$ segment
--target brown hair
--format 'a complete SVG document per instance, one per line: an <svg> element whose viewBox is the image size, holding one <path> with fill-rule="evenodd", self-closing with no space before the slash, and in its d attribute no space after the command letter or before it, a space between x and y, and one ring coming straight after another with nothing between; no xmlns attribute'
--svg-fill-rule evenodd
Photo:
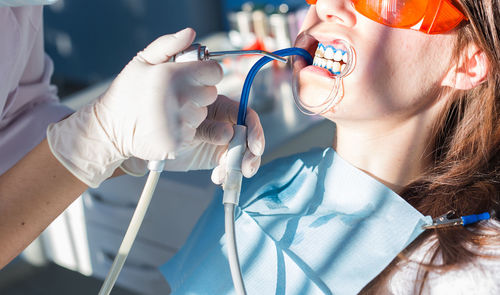
<svg viewBox="0 0 500 295"><path fill-rule="evenodd" d="M437 119L431 139L433 146L431 157L435 164L416 181L410 184L404 189L402 196L424 215L439 216L451 210L455 211L457 216L476 214L493 210L500 213L500 0L460 0L469 21L456 30L455 63L463 57L467 45L473 43L483 50L489 63L489 70L487 80L473 89L465 91L445 89L442 95L452 95L441 116ZM480 254L472 249L488 245L499 244L500 230L496 228L487 229L489 223L481 222L475 225L427 231L406 249L404 253L409 253L421 246L426 239L433 236L437 243L429 251L430 262L420 267L423 279L415 284L415 293L422 293L429 271L452 269L470 261ZM401 254L391 265L364 289L363 293L374 294L387 283L388 275L397 262L407 259ZM484 235L485 229L497 234ZM436 257L442 258L439 265Z"/></svg>

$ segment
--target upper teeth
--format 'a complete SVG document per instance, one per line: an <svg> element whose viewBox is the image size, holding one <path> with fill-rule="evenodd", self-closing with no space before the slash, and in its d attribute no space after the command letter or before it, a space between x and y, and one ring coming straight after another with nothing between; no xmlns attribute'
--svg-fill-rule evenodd
<svg viewBox="0 0 500 295"><path fill-rule="evenodd" d="M328 47L324 52L324 58L329 59L334 59L334 56L336 56L336 52L335 54L332 47Z"/></svg>
<svg viewBox="0 0 500 295"><path fill-rule="evenodd" d="M337 49L330 45L326 46L320 43L316 51L314 60L313 65L325 68L329 70L335 74L340 74L341 70L345 69L345 65L348 61L348 55L346 51L339 49Z"/></svg>
<svg viewBox="0 0 500 295"><path fill-rule="evenodd" d="M337 50L334 55L333 59L336 61L341 61L343 56L343 52L341 50ZM345 55L347 56L346 53Z"/></svg>

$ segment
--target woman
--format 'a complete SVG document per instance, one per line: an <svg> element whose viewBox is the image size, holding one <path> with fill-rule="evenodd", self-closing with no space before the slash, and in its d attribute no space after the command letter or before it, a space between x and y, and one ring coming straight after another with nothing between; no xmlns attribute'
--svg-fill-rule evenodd
<svg viewBox="0 0 500 295"><path fill-rule="evenodd" d="M361 292L367 294L456 293L499 294L500 285L497 274L500 269L500 223L494 218L465 227L459 226L427 230L409 245L403 245L388 261L372 264L371 257L387 246L374 238L372 253L345 253L318 249L316 244L331 240L346 239L343 248L352 249L358 241L348 235L341 237L328 234L329 228L325 226L322 238L311 235L312 229L331 223L339 218L332 203L341 206L358 201L342 186L351 179L330 176L337 170L356 178L347 189L370 195L376 189L386 196L396 193L415 209L426 216L438 217L453 209L455 217L500 210L500 0L422 1L365 1L319 0L308 1L311 5L296 44L319 58L326 58L318 47L338 46L340 39L351 45L356 53L356 63L351 73L343 78L343 96L320 115L337 123L333 150L315 151L281 160L262 168L257 177L244 184L238 218L244 219L236 228L242 271L250 295L258 288L266 294L348 294ZM223 235L217 204L211 206L201 219L184 248L161 269L175 292L231 292ZM318 98L330 94L334 76L315 65L299 70L301 105L318 105ZM352 270L343 283L329 275L333 264L346 257L341 266ZM377 231L387 227L393 228L396 237L401 216L371 228ZM345 213L341 219L370 220L373 216L353 211ZM367 259L364 268L350 263L358 255ZM296 205L308 197L316 204ZM257 224L265 234L256 234L252 222ZM326 210L311 223L305 219ZM369 269L379 269L374 275L364 275ZM346 222L356 236L358 229ZM246 239L250 235L263 240ZM371 185L370 190L357 187ZM344 289L343 284L357 287ZM397 200L391 196L386 202ZM421 227L406 227L417 230Z"/></svg>

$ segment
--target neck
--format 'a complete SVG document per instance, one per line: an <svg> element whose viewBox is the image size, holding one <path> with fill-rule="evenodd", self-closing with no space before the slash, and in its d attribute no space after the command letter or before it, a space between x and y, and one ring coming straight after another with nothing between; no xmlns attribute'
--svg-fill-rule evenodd
<svg viewBox="0 0 500 295"><path fill-rule="evenodd" d="M416 180L431 163L430 156L430 136L433 126L427 122L434 122L434 118L429 111L404 120L368 122L352 124L337 121L337 129L333 147L341 157L383 183L397 193L401 192L404 187L414 180Z"/></svg>

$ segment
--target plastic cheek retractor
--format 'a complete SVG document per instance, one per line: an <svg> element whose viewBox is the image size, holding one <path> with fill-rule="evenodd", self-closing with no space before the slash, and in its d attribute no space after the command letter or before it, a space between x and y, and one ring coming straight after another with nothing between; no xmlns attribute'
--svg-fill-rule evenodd
<svg viewBox="0 0 500 295"><path fill-rule="evenodd" d="M299 110L308 115L315 115L322 114L334 107L342 100L344 94L343 83L343 78L350 74L354 69L356 61L356 55L354 49L350 44L343 40L338 39L333 41L328 44L318 44L314 59L313 64L309 65L299 61L294 60L294 67L292 85L294 100Z"/></svg>

